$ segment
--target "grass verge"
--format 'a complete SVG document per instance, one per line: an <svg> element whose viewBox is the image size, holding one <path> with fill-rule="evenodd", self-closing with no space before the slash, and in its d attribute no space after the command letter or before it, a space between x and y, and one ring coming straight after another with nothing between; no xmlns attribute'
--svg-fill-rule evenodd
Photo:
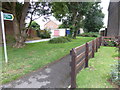
<svg viewBox="0 0 120 90"><path fill-rule="evenodd" d="M112 47L105 47L101 46L100 50L95 54L95 58L90 59L89 64L89 68L84 69L80 72L79 73L78 75L77 73L77 82L78 88L116 88L114 87L107 81L110 77L110 73L112 68L111 66L114 62L115 63L116 60L114 60L113 55L115 55L115 52L116 48Z"/></svg>
<svg viewBox="0 0 120 90"><path fill-rule="evenodd" d="M71 41L73 42L63 43L55 44L51 44L47 42L43 42L37 43L28 44L23 48L18 49L10 47L11 46L7 47L8 49L8 54L9 62L10 63L6 64L5 65L4 58L1 60L0 61L1 63L2 61L2 84L9 82L18 78L30 72L40 68L46 65L47 65L47 64L59 59L64 56L68 54L71 48L73 48L77 46L79 46L95 38L89 37L78 37L77 39L73 40Z"/></svg>

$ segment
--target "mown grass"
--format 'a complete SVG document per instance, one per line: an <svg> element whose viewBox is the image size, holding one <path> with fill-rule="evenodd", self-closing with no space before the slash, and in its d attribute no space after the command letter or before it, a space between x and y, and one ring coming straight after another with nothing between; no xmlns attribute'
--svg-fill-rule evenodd
<svg viewBox="0 0 120 90"><path fill-rule="evenodd" d="M101 46L100 50L95 54L95 58L90 59L89 64L89 68L84 69L80 72L79 73L77 76L77 82L78 88L115 88L107 81L110 77L110 73L112 69L111 65L115 63L117 60L114 59L113 56L116 55L117 52L115 52L116 48L112 47L105 47Z"/></svg>
<svg viewBox="0 0 120 90"><path fill-rule="evenodd" d="M42 42L38 43L28 44L23 48L18 49L10 47L11 46L7 47L8 49L8 53L9 63L7 64L5 64L4 59L4 57L0 62L2 62L2 84L9 82L18 78L30 72L40 68L46 65L47 65L47 64L59 59L64 56L68 54L71 48L73 48L77 46L79 46L95 38L89 37L78 37L77 39L73 40L71 41L73 42L63 43L55 44L51 44L47 42Z"/></svg>

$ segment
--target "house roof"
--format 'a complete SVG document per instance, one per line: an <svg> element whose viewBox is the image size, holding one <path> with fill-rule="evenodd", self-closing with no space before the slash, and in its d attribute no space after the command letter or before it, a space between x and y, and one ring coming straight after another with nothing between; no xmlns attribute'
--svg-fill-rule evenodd
<svg viewBox="0 0 120 90"><path fill-rule="evenodd" d="M52 22L57 25L59 25L54 22L55 21L50 20L44 25L44 26L50 22Z"/></svg>

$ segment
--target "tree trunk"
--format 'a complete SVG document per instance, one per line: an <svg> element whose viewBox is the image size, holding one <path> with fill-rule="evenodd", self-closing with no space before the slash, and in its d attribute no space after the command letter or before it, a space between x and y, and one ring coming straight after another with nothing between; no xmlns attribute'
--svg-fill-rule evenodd
<svg viewBox="0 0 120 90"><path fill-rule="evenodd" d="M24 2L24 5L22 9L22 13L20 21L20 30L25 30L25 21L29 7L30 3L29 5L29 2Z"/></svg>
<svg viewBox="0 0 120 90"><path fill-rule="evenodd" d="M16 17L15 17L13 21L14 34L16 42L14 46L12 47L19 48L21 48L26 45L25 44L24 41L25 43L25 38L23 37L19 27L19 24Z"/></svg>
<svg viewBox="0 0 120 90"><path fill-rule="evenodd" d="M73 39L76 39L77 34L77 30L75 30L73 35Z"/></svg>
<svg viewBox="0 0 120 90"><path fill-rule="evenodd" d="M21 19L19 22L17 19L15 7L16 7L16 2L14 2L13 5L13 12L14 18L13 22L14 32L16 42L14 46L13 47L17 48L21 48L25 46L25 42L27 35L26 31L27 31L25 28L25 19L27 15L29 4L29 2L25 2L23 7Z"/></svg>

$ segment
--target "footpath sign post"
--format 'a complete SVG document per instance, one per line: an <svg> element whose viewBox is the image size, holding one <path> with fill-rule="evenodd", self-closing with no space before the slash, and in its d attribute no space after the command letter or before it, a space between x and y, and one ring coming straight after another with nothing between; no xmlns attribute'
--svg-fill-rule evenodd
<svg viewBox="0 0 120 90"><path fill-rule="evenodd" d="M2 30L2 34L4 46L4 52L5 58L5 62L8 63L8 58L7 53L6 42L5 31L4 24L4 20L13 20L13 15L11 14L0 12L1 14L0 13L1 17L1 22Z"/></svg>

